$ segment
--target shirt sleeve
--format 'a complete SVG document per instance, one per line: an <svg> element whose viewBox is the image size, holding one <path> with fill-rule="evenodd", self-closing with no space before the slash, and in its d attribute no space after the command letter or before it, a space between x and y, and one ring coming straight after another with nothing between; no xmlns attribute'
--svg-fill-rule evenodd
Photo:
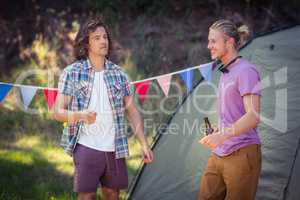
<svg viewBox="0 0 300 200"><path fill-rule="evenodd" d="M255 68L251 67L244 69L240 74L238 80L238 89L240 93L241 96L243 96L247 94L255 94L261 96L261 82L259 74Z"/></svg>
<svg viewBox="0 0 300 200"><path fill-rule="evenodd" d="M61 75L59 79L58 85L58 89L59 93L69 96L72 96L73 94L73 81L72 79L69 71L65 69Z"/></svg>
<svg viewBox="0 0 300 200"><path fill-rule="evenodd" d="M122 74L123 84L123 90L124 96L129 96L133 94L133 89L130 79L127 74L122 71L121 74Z"/></svg>

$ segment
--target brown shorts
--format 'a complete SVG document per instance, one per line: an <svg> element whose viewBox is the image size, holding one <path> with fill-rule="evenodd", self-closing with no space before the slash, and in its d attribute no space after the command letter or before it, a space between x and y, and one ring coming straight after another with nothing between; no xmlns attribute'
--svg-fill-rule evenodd
<svg viewBox="0 0 300 200"><path fill-rule="evenodd" d="M115 152L105 152L92 149L87 147L80 144L77 144L73 155L73 159L75 167L74 178L74 192L96 192L99 185L105 187L113 189L127 189L128 185L128 179L127 168L126 163L124 158L120 159L115 159Z"/></svg>
<svg viewBox="0 0 300 200"><path fill-rule="evenodd" d="M206 168L202 175L200 189L198 199L201 200L241 200L239 199L248 200L254 200L259 177L261 169L261 149L260 145L249 145L238 150L234 152L229 156L219 157L213 153L209 158L208 163Z"/></svg>

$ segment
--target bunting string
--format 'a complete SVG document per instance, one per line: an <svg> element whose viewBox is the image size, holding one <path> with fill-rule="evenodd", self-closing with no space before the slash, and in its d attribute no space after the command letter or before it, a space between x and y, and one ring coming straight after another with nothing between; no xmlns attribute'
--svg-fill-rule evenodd
<svg viewBox="0 0 300 200"><path fill-rule="evenodd" d="M192 90L193 76L193 70L198 69L205 80L211 82L212 76L212 68L213 62L208 63L192 67L165 74L152 77L141 80L136 81L132 81L130 84L134 85L136 89L136 93L140 95L139 96L141 103L143 103L148 93L148 91L152 81L155 80L157 81L163 91L164 95L167 96L169 91L171 79L173 75L179 74L181 78L184 82L189 92ZM0 103L3 101L9 92L13 87L19 87L21 93L25 109L27 109L31 102L38 89L43 90L46 101L48 105L48 109L51 109L56 99L57 94L58 90L57 88L45 87L30 85L26 85L9 83L0 82Z"/></svg>
<svg viewBox="0 0 300 200"><path fill-rule="evenodd" d="M204 68L209 64L213 64L211 63L213 62L209 63L192 67L191 68L187 68L182 70L180 70L166 74L164 74L148 78L136 81L131 82L130 84L141 83L139 82L150 81L154 80L167 76L172 76L176 74L177 74L191 70L197 69ZM16 87L30 87L40 89L44 89L55 90L58 88L44 87L31 85L27 85L17 84L1 82L0 80L0 84L10 85Z"/></svg>
<svg viewBox="0 0 300 200"><path fill-rule="evenodd" d="M173 76L173 75L182 73L188 71L196 69L204 68L207 66L205 65L212 64L210 65L214 64L211 62L203 65L201 65L196 66L189 68L185 68L187 69L180 70L166 74L156 76L148 78L141 80L130 82L133 84L146 81L150 81L166 76Z"/></svg>

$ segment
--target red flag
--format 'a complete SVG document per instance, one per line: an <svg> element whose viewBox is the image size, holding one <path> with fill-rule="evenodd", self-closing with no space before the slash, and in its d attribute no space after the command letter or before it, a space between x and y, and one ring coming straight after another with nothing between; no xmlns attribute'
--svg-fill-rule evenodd
<svg viewBox="0 0 300 200"><path fill-rule="evenodd" d="M150 84L151 84L151 81L146 81L142 82L134 83L134 84L136 88L136 93L140 95L139 96L141 103L143 103L148 92Z"/></svg>
<svg viewBox="0 0 300 200"><path fill-rule="evenodd" d="M48 107L49 111L51 109L55 102L57 95L57 90L49 89L44 89L44 91L43 89L44 93Z"/></svg>

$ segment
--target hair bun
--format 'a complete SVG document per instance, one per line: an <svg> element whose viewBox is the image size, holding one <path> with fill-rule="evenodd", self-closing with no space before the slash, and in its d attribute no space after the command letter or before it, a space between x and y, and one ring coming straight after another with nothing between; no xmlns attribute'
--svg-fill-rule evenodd
<svg viewBox="0 0 300 200"><path fill-rule="evenodd" d="M241 47L245 44L249 37L250 33L250 31L247 25L242 25L238 27L237 30L240 37L239 46L240 47Z"/></svg>
<svg viewBox="0 0 300 200"><path fill-rule="evenodd" d="M250 31L249 30L248 26L246 25L242 25L238 27L238 31L239 33L243 33L248 35Z"/></svg>

